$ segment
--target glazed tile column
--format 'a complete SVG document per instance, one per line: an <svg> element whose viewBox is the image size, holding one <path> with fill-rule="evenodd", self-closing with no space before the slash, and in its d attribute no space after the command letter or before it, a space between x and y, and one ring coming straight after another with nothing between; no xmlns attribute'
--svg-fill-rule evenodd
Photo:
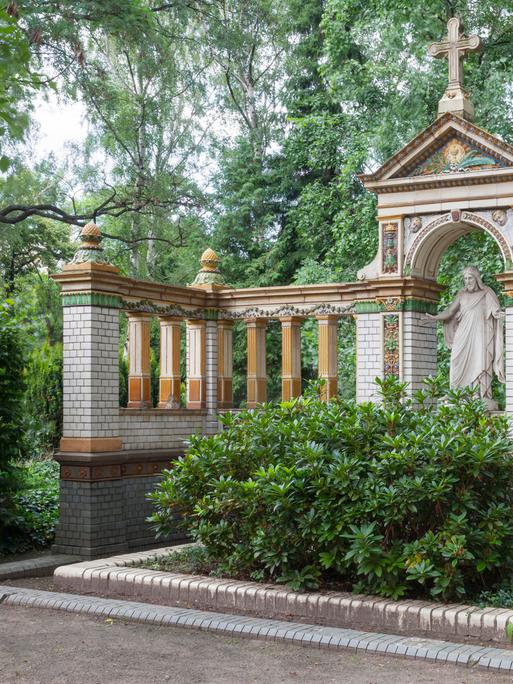
<svg viewBox="0 0 513 684"><path fill-rule="evenodd" d="M383 315L373 303L364 302L356 304L356 398L357 402L372 401L378 401L377 388L375 382L376 377L383 378L384 374L383 333Z"/></svg>
<svg viewBox="0 0 513 684"><path fill-rule="evenodd" d="M326 381L321 390L321 400L328 401L337 395L338 385L338 317L333 315L321 315L316 316L318 323L318 377Z"/></svg>
<svg viewBox="0 0 513 684"><path fill-rule="evenodd" d="M257 404L264 403L267 398L266 349L266 333L267 319L246 319L247 335L247 404L248 408L254 408Z"/></svg>
<svg viewBox="0 0 513 684"><path fill-rule="evenodd" d="M158 408L180 408L181 387L180 364L181 336L181 318L160 317L160 370L159 393L159 401Z"/></svg>
<svg viewBox="0 0 513 684"><path fill-rule="evenodd" d="M407 391L410 395L423 388L423 381L429 376L436 376L437 370L437 326L435 321L426 320L424 311L428 309L433 314L436 310L436 304L433 309L422 302L407 301L402 316L402 370L401 379L408 383Z"/></svg>
<svg viewBox="0 0 513 684"><path fill-rule="evenodd" d="M186 324L187 362L187 408L192 409L202 409L206 407L206 322L203 320L188 320Z"/></svg>
<svg viewBox="0 0 513 684"><path fill-rule="evenodd" d="M505 309L505 365L506 387L506 412L509 416L513 416L513 305L507 305ZM513 293L508 292L507 295L511 296ZM509 302L512 301L510 297Z"/></svg>
<svg viewBox="0 0 513 684"><path fill-rule="evenodd" d="M107 294L64 294L62 298L63 308L63 434L60 444L60 451L90 453L116 451L123 448L119 430L119 362L118 358L120 298ZM77 279L82 274L78 272Z"/></svg>
<svg viewBox="0 0 513 684"><path fill-rule="evenodd" d="M233 343L233 322L228 320L221 320L217 322L218 338L218 361L217 404L220 409L232 408L233 403L232 378L233 372L232 351Z"/></svg>
<svg viewBox="0 0 513 684"><path fill-rule="evenodd" d="M301 356L300 352L301 328L302 319L295 316L280 317L282 329L282 400L287 401L293 398L301 395Z"/></svg>
<svg viewBox="0 0 513 684"><path fill-rule="evenodd" d="M127 408L151 408L151 378L150 355L150 336L151 314L139 313L128 313L128 339L129 361L128 396Z"/></svg>

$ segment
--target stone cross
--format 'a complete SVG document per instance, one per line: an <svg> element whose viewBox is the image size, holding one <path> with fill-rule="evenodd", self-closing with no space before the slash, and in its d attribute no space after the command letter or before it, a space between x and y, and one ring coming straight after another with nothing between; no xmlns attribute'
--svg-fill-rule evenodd
<svg viewBox="0 0 513 684"><path fill-rule="evenodd" d="M429 53L432 57L439 58L447 58L449 67L449 88L454 87L463 87L463 67L462 60L467 52L476 51L480 48L481 42L479 36L474 34L468 37L460 35L460 20L456 17L452 17L448 22L448 35L446 40L438 43L433 43L429 48Z"/></svg>
<svg viewBox="0 0 513 684"><path fill-rule="evenodd" d="M479 50L481 43L479 36L473 35L466 37L460 34L460 20L456 16L447 21L448 33L447 39L441 42L431 44L428 51L431 56L437 58L447 58L449 69L448 87L439 105L439 116L448 110L472 121L473 115L473 108L463 87L463 59L466 53Z"/></svg>

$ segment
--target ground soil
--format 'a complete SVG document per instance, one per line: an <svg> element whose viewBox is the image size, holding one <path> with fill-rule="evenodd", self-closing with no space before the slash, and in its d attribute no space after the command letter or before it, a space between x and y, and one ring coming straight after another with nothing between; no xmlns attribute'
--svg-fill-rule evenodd
<svg viewBox="0 0 513 684"><path fill-rule="evenodd" d="M23 553L19 553L6 555L0 555L0 566L4 563L11 563L21 561L30 560L44 556L51 556L49 548L44 548L46 549L34 550L34 549Z"/></svg>
<svg viewBox="0 0 513 684"><path fill-rule="evenodd" d="M148 684L171 682L177 684L328 684L332 683L363 684L476 684L480 683L505 684L512 681L510 676L486 671L405 659L340 651L317 650L284 643L237 638L175 627L160 627L41 609L5 605L0 605L0 679L3 684Z"/></svg>

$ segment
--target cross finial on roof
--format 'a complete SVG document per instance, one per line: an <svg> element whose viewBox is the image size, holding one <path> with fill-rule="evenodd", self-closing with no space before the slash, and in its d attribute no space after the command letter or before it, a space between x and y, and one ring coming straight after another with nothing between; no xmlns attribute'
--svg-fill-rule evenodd
<svg viewBox="0 0 513 684"><path fill-rule="evenodd" d="M449 69L448 86L439 104L438 114L440 115L448 111L455 113L469 120L473 120L474 109L463 86L463 59L466 53L479 50L481 43L479 36L473 35L466 37L460 33L460 20L456 16L447 21L448 35L445 41L431 44L428 51L431 56L438 58L447 58Z"/></svg>

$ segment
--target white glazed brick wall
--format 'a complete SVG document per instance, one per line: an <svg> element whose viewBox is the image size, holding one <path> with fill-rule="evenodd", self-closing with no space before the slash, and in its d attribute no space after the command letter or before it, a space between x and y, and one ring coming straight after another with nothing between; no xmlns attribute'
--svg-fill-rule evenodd
<svg viewBox="0 0 513 684"><path fill-rule="evenodd" d="M377 401L375 378L383 376L382 324L382 315L378 313L363 313L357 315L357 324L356 329L357 341L356 396L357 401Z"/></svg>
<svg viewBox="0 0 513 684"><path fill-rule="evenodd" d="M402 317L403 353L402 380L409 383L408 393L412 393L421 388L423 379L430 375L436 375L437 367L437 344L436 321L431 321L426 325L421 325L425 318L425 314L414 312L403 312Z"/></svg>
<svg viewBox="0 0 513 684"><path fill-rule="evenodd" d="M181 449L192 434L205 432L205 415L189 414L181 411L179 415L159 414L157 410L131 414L129 409L121 411L120 420L120 435L123 441L123 449L127 450L134 449Z"/></svg>
<svg viewBox="0 0 513 684"><path fill-rule="evenodd" d="M63 436L68 437L107 437L119 435L119 379L118 356L119 332L119 309L93 306L74 306L63 308Z"/></svg>
<svg viewBox="0 0 513 684"><path fill-rule="evenodd" d="M205 431L209 434L216 433L219 429L219 424L217 416L218 396L218 326L217 321L212 321L206 320L206 327L205 336L206 358L205 372L206 378L206 401L207 417L205 423Z"/></svg>
<svg viewBox="0 0 513 684"><path fill-rule="evenodd" d="M506 307L505 312L505 363L506 385L506 412L511 415L513 415L513 307Z"/></svg>

